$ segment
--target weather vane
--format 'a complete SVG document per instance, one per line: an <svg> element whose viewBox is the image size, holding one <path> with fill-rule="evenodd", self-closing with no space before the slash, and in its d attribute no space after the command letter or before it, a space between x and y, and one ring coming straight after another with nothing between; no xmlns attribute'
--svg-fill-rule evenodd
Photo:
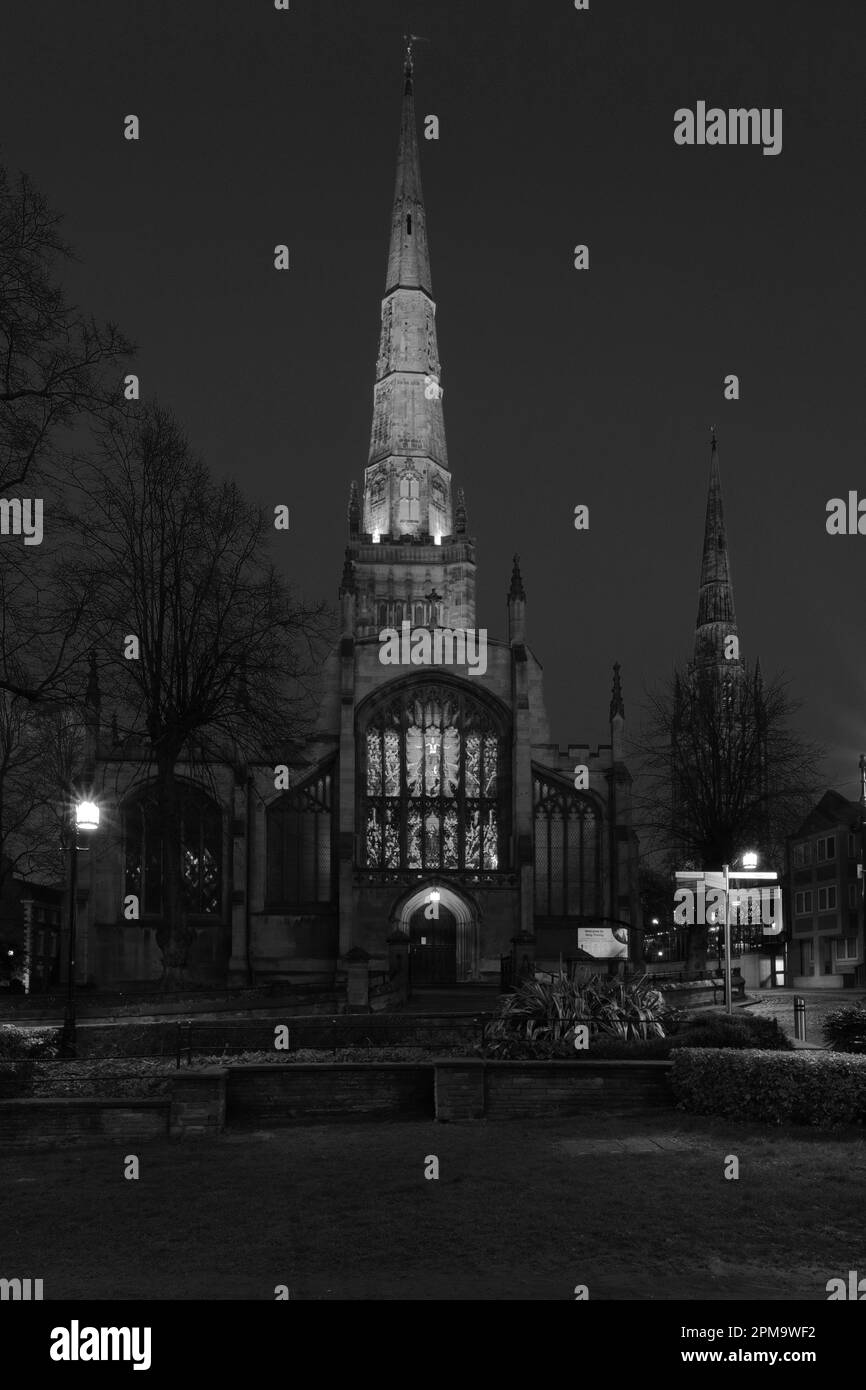
<svg viewBox="0 0 866 1390"><path fill-rule="evenodd" d="M406 43L406 59L410 65L413 61L412 47L414 42L422 41L423 42L430 42L431 40L425 36L413 34L404 34L403 36Z"/></svg>

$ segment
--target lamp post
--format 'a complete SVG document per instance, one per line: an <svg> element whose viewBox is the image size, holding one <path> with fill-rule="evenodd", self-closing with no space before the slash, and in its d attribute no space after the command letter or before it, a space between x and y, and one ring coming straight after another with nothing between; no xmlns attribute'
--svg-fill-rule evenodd
<svg viewBox="0 0 866 1390"><path fill-rule="evenodd" d="M60 1049L61 1055L73 1059L76 1055L75 970L77 915L76 911L78 831L91 833L97 829L99 824L99 807L91 801L79 800L74 804L74 812L69 828L70 867L69 874L68 966L67 995Z"/></svg>

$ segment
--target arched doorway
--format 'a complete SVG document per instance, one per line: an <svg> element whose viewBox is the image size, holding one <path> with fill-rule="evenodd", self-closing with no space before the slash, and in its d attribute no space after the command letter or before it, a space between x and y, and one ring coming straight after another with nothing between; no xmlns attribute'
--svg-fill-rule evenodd
<svg viewBox="0 0 866 1390"><path fill-rule="evenodd" d="M457 928L454 914L440 903L438 918L428 919L425 915L427 909L423 906L418 907L412 915L409 926L409 967L411 984L415 987L455 985L457 981Z"/></svg>
<svg viewBox="0 0 866 1390"><path fill-rule="evenodd" d="M395 905L392 921L396 928L408 936L410 978L414 987L455 985L478 978L478 943L477 912L471 902L448 885L432 882L416 889ZM438 917L424 915L431 905L431 895L434 889L439 892Z"/></svg>

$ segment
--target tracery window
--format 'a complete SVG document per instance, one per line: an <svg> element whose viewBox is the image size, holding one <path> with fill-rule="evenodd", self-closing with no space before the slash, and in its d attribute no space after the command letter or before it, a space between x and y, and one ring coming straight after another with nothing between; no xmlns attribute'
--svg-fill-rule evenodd
<svg viewBox="0 0 866 1390"><path fill-rule="evenodd" d="M535 912L541 916L596 916L601 914L601 819L593 801L568 788L536 777L534 781L535 883Z"/></svg>
<svg viewBox="0 0 866 1390"><path fill-rule="evenodd" d="M333 901L334 891L332 820L332 775L328 772L319 775L300 787L287 792L268 806L266 815L267 835L267 898L269 906L297 910L320 907Z"/></svg>
<svg viewBox="0 0 866 1390"><path fill-rule="evenodd" d="M219 806L200 788L184 787L179 791L182 888L183 909L190 914L222 915L222 814ZM122 818L124 848L125 894L138 896L141 915L160 915L163 910L164 847L163 842L163 820L156 797L155 789L151 788L123 807Z"/></svg>
<svg viewBox="0 0 866 1390"><path fill-rule="evenodd" d="M431 685L405 690L371 718L364 735L362 784L364 788L365 861L368 867L383 869L500 869L507 837L502 732L485 706L464 692Z"/></svg>
<svg viewBox="0 0 866 1390"><path fill-rule="evenodd" d="M402 524L408 524L420 521L420 482L415 475L407 473L401 476L399 482L399 498L398 521Z"/></svg>

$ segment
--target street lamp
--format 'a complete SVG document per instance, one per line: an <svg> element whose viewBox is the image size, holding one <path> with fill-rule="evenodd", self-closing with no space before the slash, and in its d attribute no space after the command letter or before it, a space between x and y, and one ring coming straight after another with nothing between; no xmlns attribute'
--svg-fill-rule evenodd
<svg viewBox="0 0 866 1390"><path fill-rule="evenodd" d="M70 888L68 966L67 995L60 1049L61 1055L72 1058L76 1055L75 1033L76 1025L75 1000L75 979L77 864L78 836L79 832L93 833L99 826L99 807L95 802L81 799L74 802L74 812L69 829L70 864L69 877Z"/></svg>
<svg viewBox="0 0 866 1390"><path fill-rule="evenodd" d="M758 855L754 852L748 852L743 855L742 862L742 866L744 870L753 870L757 869L758 861Z"/></svg>

